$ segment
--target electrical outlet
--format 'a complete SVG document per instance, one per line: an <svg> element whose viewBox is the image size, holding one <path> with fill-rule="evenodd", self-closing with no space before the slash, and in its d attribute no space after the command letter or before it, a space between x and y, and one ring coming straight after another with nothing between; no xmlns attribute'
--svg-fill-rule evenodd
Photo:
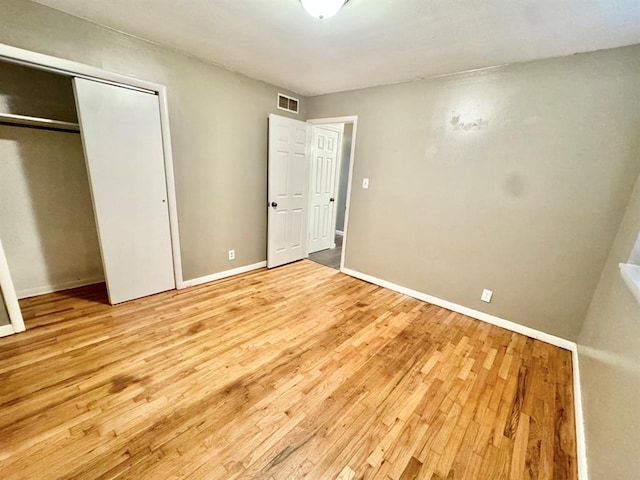
<svg viewBox="0 0 640 480"><path fill-rule="evenodd" d="M231 249L233 250L229 250L228 255L228 259L230 260L234 260L235 258L235 250Z"/></svg>
<svg viewBox="0 0 640 480"><path fill-rule="evenodd" d="M367 178L363 178L362 184L362 188L364 189L368 189L369 187L369 179Z"/></svg>
<svg viewBox="0 0 640 480"><path fill-rule="evenodd" d="M490 303L492 298L493 292L493 291L486 289L484 289L481 296L481 300L485 302Z"/></svg>

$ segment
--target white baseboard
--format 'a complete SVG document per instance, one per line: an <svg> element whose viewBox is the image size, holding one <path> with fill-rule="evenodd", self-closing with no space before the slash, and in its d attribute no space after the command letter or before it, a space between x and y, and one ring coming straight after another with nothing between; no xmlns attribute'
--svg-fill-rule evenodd
<svg viewBox="0 0 640 480"><path fill-rule="evenodd" d="M339 230L337 230L336 229L335 234L339 236L344 236L344 232Z"/></svg>
<svg viewBox="0 0 640 480"><path fill-rule="evenodd" d="M578 463L578 472L579 480L588 480L588 475L585 443L584 424L577 349L577 344L572 341L559 337L507 320L420 292L344 267L341 271L346 274L368 282L447 309L506 329L550 344L570 351L572 354L575 422Z"/></svg>
<svg viewBox="0 0 640 480"><path fill-rule="evenodd" d="M209 275L189 280L183 281L183 285L182 288L186 288L218 280L262 268L266 267L267 263L265 260L254 264L243 266L233 269L216 273Z"/></svg>
<svg viewBox="0 0 640 480"><path fill-rule="evenodd" d="M11 335L15 333L16 333L13 328L14 327L10 324L8 325L4 325L0 326L0 337L3 337Z"/></svg>
<svg viewBox="0 0 640 480"><path fill-rule="evenodd" d="M389 282L348 268L343 268L343 273L412 297L465 315L538 340L572 351L576 348L575 342L559 337L507 320L448 301Z"/></svg>
<svg viewBox="0 0 640 480"><path fill-rule="evenodd" d="M586 449L586 439L584 425L584 420L581 387L578 350L576 346L572 351L573 377L574 403L576 430L576 441L578 461L578 476L579 480L588 480L588 467Z"/></svg>
<svg viewBox="0 0 640 480"><path fill-rule="evenodd" d="M100 283L105 281L103 276L94 277L55 284L36 287L27 289L23 289L16 292L18 298L21 299L69 289Z"/></svg>

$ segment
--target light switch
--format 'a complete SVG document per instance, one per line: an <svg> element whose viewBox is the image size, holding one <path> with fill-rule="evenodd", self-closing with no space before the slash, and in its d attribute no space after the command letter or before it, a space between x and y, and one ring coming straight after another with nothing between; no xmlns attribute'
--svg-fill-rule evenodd
<svg viewBox="0 0 640 480"><path fill-rule="evenodd" d="M364 189L368 189L369 187L369 179L367 178L363 178L362 184L362 188Z"/></svg>
<svg viewBox="0 0 640 480"><path fill-rule="evenodd" d="M493 292L493 291L486 289L484 289L481 296L481 300L485 302L490 303L492 298Z"/></svg>

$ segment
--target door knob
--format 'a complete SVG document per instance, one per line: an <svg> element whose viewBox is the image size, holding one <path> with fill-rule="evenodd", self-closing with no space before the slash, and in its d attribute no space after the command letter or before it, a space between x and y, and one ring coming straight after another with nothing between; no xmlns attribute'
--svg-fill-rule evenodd
<svg viewBox="0 0 640 480"><path fill-rule="evenodd" d="M271 202L271 207L277 208L276 207L279 205L275 202Z"/></svg>
<svg viewBox="0 0 640 480"><path fill-rule="evenodd" d="M336 201L335 200L332 196L329 201L332 202Z"/></svg>

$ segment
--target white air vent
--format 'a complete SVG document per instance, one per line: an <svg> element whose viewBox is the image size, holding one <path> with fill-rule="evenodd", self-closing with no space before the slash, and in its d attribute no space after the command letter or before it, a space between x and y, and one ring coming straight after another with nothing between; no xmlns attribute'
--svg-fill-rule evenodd
<svg viewBox="0 0 640 480"><path fill-rule="evenodd" d="M295 98L287 96L283 94L278 93L278 100L277 105L278 109L288 111L294 113L299 113L299 100Z"/></svg>

